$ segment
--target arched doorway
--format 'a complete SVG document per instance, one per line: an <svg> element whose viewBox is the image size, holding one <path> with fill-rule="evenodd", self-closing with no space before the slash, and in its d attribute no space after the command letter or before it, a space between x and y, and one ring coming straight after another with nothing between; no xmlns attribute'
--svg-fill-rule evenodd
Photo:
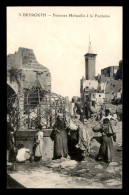
<svg viewBox="0 0 129 195"><path fill-rule="evenodd" d="M17 94L15 94L10 88L9 90L10 92L8 96L8 100L7 103L8 107L8 111L10 118L11 123L18 129L23 130L33 130L38 124L42 124L43 129L51 129L53 125L55 122L57 114L60 109L64 114L64 120L65 118L65 114L66 102L65 98L59 95L43 89L37 79L33 85L30 89L25 89Z"/></svg>

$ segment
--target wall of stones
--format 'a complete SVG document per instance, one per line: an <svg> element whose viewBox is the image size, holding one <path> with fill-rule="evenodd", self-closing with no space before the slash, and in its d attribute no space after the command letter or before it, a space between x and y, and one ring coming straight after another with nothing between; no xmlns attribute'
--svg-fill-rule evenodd
<svg viewBox="0 0 129 195"><path fill-rule="evenodd" d="M22 60L21 55L19 50L13 54L9 54L7 57L7 69L12 68L18 68L16 69L22 68Z"/></svg>
<svg viewBox="0 0 129 195"><path fill-rule="evenodd" d="M33 151L34 139L36 132L35 130L31 131L33 130L29 131L31 130L27 131L16 131L15 135L16 143L16 147L19 144L23 144L25 148L31 149L30 150L32 153ZM50 137L50 135L52 131L52 129L48 130L44 130L44 136L43 141L44 143L43 148L44 146L43 154L43 158L44 160L49 158L53 158L53 150L54 144Z"/></svg>
<svg viewBox="0 0 129 195"><path fill-rule="evenodd" d="M116 94L122 87L122 80L109 79L107 84L106 85L105 91L106 99L107 102L110 102L112 97L112 93Z"/></svg>
<svg viewBox="0 0 129 195"><path fill-rule="evenodd" d="M35 72L38 72L38 78L40 83L43 88L43 89L51 91L51 75L48 69L44 66L38 63L38 62L32 49L30 49L19 47L18 51L13 54L9 54L7 57L7 70L9 75L9 70L13 68L14 69L20 69L22 70L20 75L21 81L23 88L31 88L33 84L36 80L37 76L36 77L37 73Z"/></svg>
<svg viewBox="0 0 129 195"><path fill-rule="evenodd" d="M123 61L122 59L119 63L119 68L116 75L116 79L123 79Z"/></svg>
<svg viewBox="0 0 129 195"><path fill-rule="evenodd" d="M101 70L101 75L105 76L106 77L112 77L113 79L114 75L114 72L116 75L116 73L119 68L119 66L112 66L105 68ZM103 78L104 78L104 77L103 76Z"/></svg>

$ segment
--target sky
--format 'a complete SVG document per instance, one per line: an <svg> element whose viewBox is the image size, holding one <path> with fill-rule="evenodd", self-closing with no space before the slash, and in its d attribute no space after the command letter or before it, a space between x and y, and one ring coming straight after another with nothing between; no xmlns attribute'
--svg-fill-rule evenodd
<svg viewBox="0 0 129 195"><path fill-rule="evenodd" d="M69 96L70 100L74 96L80 96L80 79L84 76L85 78L85 64L84 55L88 52L89 42L89 35L93 53L97 54L96 61L96 75L101 73L101 69L111 66L118 66L119 62L122 58L122 19L122 7L118 6L114 7L102 7L104 6L96 7L70 7L64 6L54 7L56 6L50 7L43 6L39 7L7 7L7 55L15 53L19 47L33 49L38 62L49 69L52 79L51 83L52 87L52 92L54 92L64 96ZM80 15L80 17L71 17L71 15Z"/></svg>

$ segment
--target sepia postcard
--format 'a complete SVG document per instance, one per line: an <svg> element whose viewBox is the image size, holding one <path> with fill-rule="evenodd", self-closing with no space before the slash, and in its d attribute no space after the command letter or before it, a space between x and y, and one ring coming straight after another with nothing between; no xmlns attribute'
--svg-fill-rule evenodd
<svg viewBox="0 0 129 195"><path fill-rule="evenodd" d="M19 189L28 188L55 189L59 188L68 189L122 189L122 153L123 149L122 136L122 121L123 87L122 28L123 6L33 6L6 6L7 20L6 19L7 32L7 136L7 188Z"/></svg>

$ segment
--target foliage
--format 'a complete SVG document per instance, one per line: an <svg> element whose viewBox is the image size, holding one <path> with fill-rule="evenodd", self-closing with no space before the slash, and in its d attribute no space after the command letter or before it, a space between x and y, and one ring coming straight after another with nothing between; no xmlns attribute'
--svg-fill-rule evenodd
<svg viewBox="0 0 129 195"><path fill-rule="evenodd" d="M14 82L18 82L17 83L19 87L19 91L21 87L21 70L14 68L13 68L9 70L10 76L10 83Z"/></svg>

